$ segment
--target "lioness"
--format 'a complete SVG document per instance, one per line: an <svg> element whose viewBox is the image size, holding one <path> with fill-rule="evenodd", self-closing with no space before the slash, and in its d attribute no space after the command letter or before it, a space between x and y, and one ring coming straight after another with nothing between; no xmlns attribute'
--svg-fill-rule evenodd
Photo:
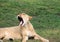
<svg viewBox="0 0 60 42"><path fill-rule="evenodd" d="M45 39L37 34L34 29L32 25L29 20L31 20L32 17L24 13L18 15L18 19L20 22L19 26L9 27L4 28L0 28L0 39L22 39L22 42L25 42L29 39L37 39L42 41L43 42L49 42L49 40Z"/></svg>
<svg viewBox="0 0 60 42"><path fill-rule="evenodd" d="M19 13L18 18L20 22L21 28L20 26L22 37L22 42L25 42L29 39L37 39L42 41L43 42L49 42L49 40L45 39L37 34L34 29L32 24L31 24L29 20L31 20L32 17L24 13L21 14L20 15ZM22 20L22 21L21 22L21 20Z"/></svg>

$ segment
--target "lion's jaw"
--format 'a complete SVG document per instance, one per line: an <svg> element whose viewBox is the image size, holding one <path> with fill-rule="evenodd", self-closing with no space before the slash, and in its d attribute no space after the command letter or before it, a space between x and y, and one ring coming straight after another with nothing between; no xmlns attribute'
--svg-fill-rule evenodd
<svg viewBox="0 0 60 42"><path fill-rule="evenodd" d="M20 25L23 26L26 24L28 24L26 23L30 20L29 19L25 17L26 18L20 17L18 15L18 20L20 21Z"/></svg>

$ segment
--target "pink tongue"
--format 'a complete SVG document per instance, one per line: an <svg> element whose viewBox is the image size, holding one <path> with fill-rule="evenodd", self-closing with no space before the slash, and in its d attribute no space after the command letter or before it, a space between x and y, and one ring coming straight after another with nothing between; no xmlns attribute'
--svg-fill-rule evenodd
<svg viewBox="0 0 60 42"><path fill-rule="evenodd" d="M20 23L21 26L24 26L24 24L22 20Z"/></svg>
<svg viewBox="0 0 60 42"><path fill-rule="evenodd" d="M21 21L20 24L21 25L24 23Z"/></svg>

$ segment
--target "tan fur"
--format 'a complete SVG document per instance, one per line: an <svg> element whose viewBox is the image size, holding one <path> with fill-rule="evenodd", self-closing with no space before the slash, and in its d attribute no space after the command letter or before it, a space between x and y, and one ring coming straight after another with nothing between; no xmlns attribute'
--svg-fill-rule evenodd
<svg viewBox="0 0 60 42"><path fill-rule="evenodd" d="M20 27L19 26L15 26L13 27L12 27L0 28L0 38L4 37L4 39L10 39L8 38L17 39L21 39L20 31Z"/></svg>
<svg viewBox="0 0 60 42"><path fill-rule="evenodd" d="M18 17L22 17L24 22L23 25L21 20L19 26L13 27L8 27L3 29L2 27L0 30L0 38L4 36L6 40L7 39L11 38L16 39L17 38L18 39L22 39L22 42L26 42L27 41L29 37L34 37L34 39L37 39L42 41L43 42L48 42L50 41L38 35L35 31L32 24L31 24L29 20L31 20L32 17L24 13L20 14L19 13Z"/></svg>

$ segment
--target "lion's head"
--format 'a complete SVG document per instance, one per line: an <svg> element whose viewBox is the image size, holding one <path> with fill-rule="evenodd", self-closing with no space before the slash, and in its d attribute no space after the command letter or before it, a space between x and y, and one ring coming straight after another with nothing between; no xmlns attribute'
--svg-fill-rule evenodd
<svg viewBox="0 0 60 42"><path fill-rule="evenodd" d="M29 20L31 20L32 17L24 13L22 13L18 15L18 20L20 21L20 25L24 26Z"/></svg>

